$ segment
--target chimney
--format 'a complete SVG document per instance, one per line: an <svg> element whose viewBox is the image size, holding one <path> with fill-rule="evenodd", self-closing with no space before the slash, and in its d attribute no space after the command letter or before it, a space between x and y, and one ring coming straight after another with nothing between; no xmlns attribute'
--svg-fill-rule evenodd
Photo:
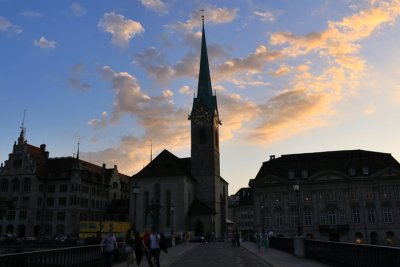
<svg viewBox="0 0 400 267"><path fill-rule="evenodd" d="M275 155L270 155L270 160L271 160L275 159Z"/></svg>
<svg viewBox="0 0 400 267"><path fill-rule="evenodd" d="M104 162L102 166L105 170L106 167L106 164Z"/></svg>
<svg viewBox="0 0 400 267"><path fill-rule="evenodd" d="M46 149L46 145L45 144L41 144L40 147L40 149L44 152Z"/></svg>

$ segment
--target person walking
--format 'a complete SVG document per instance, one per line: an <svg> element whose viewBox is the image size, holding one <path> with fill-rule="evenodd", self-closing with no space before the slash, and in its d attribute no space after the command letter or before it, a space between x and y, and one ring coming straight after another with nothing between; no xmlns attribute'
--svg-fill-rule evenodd
<svg viewBox="0 0 400 267"><path fill-rule="evenodd" d="M155 228L154 227L151 229L151 233L149 238L150 240L150 258L154 258L156 266L159 267L160 267L160 241L161 237L160 234L157 233Z"/></svg>
<svg viewBox="0 0 400 267"><path fill-rule="evenodd" d="M150 267L154 267L153 264L151 257L151 251L150 240L151 230L147 230L144 235L143 237L142 244L144 248L146 257L147 259L148 264Z"/></svg>
<svg viewBox="0 0 400 267"><path fill-rule="evenodd" d="M102 239L101 244L101 252L104 253L105 259L105 267L111 267L114 259L114 254L118 249L117 241L112 228L110 228L109 233Z"/></svg>
<svg viewBox="0 0 400 267"><path fill-rule="evenodd" d="M132 263L134 266L134 248L135 244L134 240L133 229L129 228L126 234L125 240L124 251L127 257L126 258L127 267Z"/></svg>
<svg viewBox="0 0 400 267"><path fill-rule="evenodd" d="M139 267L141 263L144 249L143 242L143 238L141 237L139 232L136 232L134 238L134 251L136 258L136 263L137 267Z"/></svg>

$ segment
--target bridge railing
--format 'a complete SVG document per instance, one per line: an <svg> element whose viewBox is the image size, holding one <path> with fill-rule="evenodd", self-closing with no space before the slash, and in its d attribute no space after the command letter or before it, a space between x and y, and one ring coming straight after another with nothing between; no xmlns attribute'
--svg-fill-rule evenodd
<svg viewBox="0 0 400 267"><path fill-rule="evenodd" d="M9 267L57 267L66 266L83 267L100 266L104 263L104 258L101 252L99 245L91 245L87 246L80 246L65 248L46 250L26 252L0 255L0 266ZM122 260L125 255L121 254L119 260Z"/></svg>
<svg viewBox="0 0 400 267"><path fill-rule="evenodd" d="M394 247L371 245L336 242L305 240L306 257L335 266L352 267L365 267L388 266L400 266L400 248Z"/></svg>

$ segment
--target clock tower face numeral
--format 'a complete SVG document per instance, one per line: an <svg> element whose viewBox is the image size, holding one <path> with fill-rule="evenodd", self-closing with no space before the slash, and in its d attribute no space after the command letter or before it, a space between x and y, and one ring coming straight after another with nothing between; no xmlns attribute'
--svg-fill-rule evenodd
<svg viewBox="0 0 400 267"><path fill-rule="evenodd" d="M211 120L211 115L208 109L204 107L200 107L194 112L193 116L193 120L195 124L200 125L204 125L208 124Z"/></svg>

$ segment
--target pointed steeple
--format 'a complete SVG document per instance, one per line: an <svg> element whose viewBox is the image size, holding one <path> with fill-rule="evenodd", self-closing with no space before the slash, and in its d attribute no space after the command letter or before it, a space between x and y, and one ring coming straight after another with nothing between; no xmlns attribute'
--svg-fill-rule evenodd
<svg viewBox="0 0 400 267"><path fill-rule="evenodd" d="M18 139L18 144L20 145L25 143L25 138L26 128L24 126L24 122L25 118L26 110L24 110L23 120L20 128L21 130L20 135Z"/></svg>
<svg viewBox="0 0 400 267"><path fill-rule="evenodd" d="M204 23L204 16L202 16L202 37L201 50L200 65L198 85L197 98L199 106L203 105L207 106L210 110L214 110L214 98L212 94L212 89L210 72L209 67L208 57L206 41Z"/></svg>

